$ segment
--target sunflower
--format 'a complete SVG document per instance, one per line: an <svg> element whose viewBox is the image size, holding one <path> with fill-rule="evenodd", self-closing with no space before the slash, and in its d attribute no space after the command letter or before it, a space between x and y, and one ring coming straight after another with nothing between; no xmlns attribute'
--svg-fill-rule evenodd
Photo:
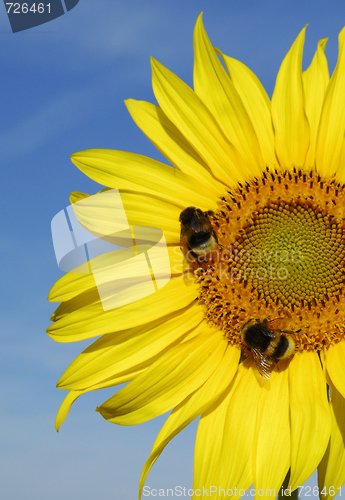
<svg viewBox="0 0 345 500"><path fill-rule="evenodd" d="M130 382L97 409L106 420L123 425L139 424L171 410L142 471L140 492L150 469L170 440L200 415L195 448L194 485L195 497L241 496L254 483L257 496L272 498L272 489L277 494L288 472L291 491L304 483L317 467L320 497L326 499L336 495L345 480L345 308L344 279L345 231L345 47L345 29L339 35L339 58L331 79L324 51L327 39L320 40L313 60L306 71L301 71L305 28L301 31L282 63L271 101L256 76L243 64L212 47L199 16L194 33L194 91L156 60L152 60L153 88L159 106L130 99L125 103L134 121L175 168L136 154L109 150L88 150L72 155L72 162L84 173L109 189L119 189L132 236L139 227L156 227L163 231L170 263L170 279L155 276L155 292L116 307L104 307L93 272L67 274L52 287L49 300L62 302L53 316L48 335L61 343L101 336L74 360L59 380L57 387L70 390L57 415L56 425L58 429L76 398L85 392ZM201 259L188 234L198 233L187 220L185 240L180 248L180 213L189 207L203 219L204 237L214 245ZM110 204L100 202L89 217L75 210L80 222L95 235L110 234L105 228L113 216ZM267 345L255 345L248 340L248 331L264 331ZM72 193L71 202L76 206L91 198L82 193ZM124 270L114 277L115 286L127 278ZM278 354L281 339L290 346ZM105 258L108 265L115 253L111 251Z"/></svg>

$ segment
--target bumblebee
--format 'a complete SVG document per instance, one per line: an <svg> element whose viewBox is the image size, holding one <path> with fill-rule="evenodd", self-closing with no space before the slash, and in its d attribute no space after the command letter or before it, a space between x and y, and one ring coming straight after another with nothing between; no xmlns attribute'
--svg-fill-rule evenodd
<svg viewBox="0 0 345 500"><path fill-rule="evenodd" d="M275 361L282 359L287 359L293 355L295 348L295 343L292 337L284 335L285 333L296 334L301 330L295 332L287 330L282 330L274 326L282 319L278 318L279 319L270 321L267 319L261 322L260 320L249 320L242 328L242 340L251 351L259 373L264 379L269 379L274 366Z"/></svg>
<svg viewBox="0 0 345 500"><path fill-rule="evenodd" d="M195 207L188 207L181 212L179 219L181 224L180 241L181 249L185 258L189 262L204 257L218 247L218 240L217 235L212 226L209 216L214 215L214 212L210 211L203 212L202 210Z"/></svg>

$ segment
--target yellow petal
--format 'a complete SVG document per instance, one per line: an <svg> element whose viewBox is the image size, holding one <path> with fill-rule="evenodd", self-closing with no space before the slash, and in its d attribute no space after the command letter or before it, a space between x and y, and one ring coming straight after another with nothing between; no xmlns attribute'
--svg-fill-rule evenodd
<svg viewBox="0 0 345 500"><path fill-rule="evenodd" d="M253 483L252 468L252 456L256 413L257 403L261 389L256 377L252 360L248 359L239 365L238 371L232 383L226 393L207 410L201 417L199 424L196 438L194 468L194 490L205 487L218 486L223 489L246 489ZM216 492L213 497L218 498Z"/></svg>
<svg viewBox="0 0 345 500"><path fill-rule="evenodd" d="M189 330L193 328L188 338L198 335L197 321L199 312L199 323L202 318L202 313L197 310L197 306L192 306L188 313L184 312L180 317L174 316L162 324L160 320L154 323L155 328L150 323L142 328L126 330L117 334L103 337L88 348L73 362L60 379L57 386L61 388L83 386L82 390L71 390L64 399L57 414L55 424L57 432L67 416L72 405L77 398L86 392L127 382L143 371L146 367L154 361L157 347L163 349L184 335ZM137 343L137 352L133 354L127 351L132 343ZM154 338L155 331L157 336L162 337L162 344L158 347L159 340ZM149 326L153 327L147 333L143 333ZM127 362L128 367L126 372L124 362ZM79 380L79 384L75 384L75 380ZM89 354L91 358L84 359ZM120 345L111 345L116 343ZM211 389L209 394L211 398Z"/></svg>
<svg viewBox="0 0 345 500"><path fill-rule="evenodd" d="M182 208L191 205L195 205L204 210L215 209L215 199L210 196L209 188L198 183L191 177L174 168L144 156L128 152L102 149L92 149L73 154L70 159L81 171L97 182L109 187L141 192L162 198L167 201Z"/></svg>
<svg viewBox="0 0 345 500"><path fill-rule="evenodd" d="M163 230L166 241L168 244L173 243L179 246L180 238L180 222L179 224L180 209L166 202L144 195L122 192L121 197L125 210L128 222L132 226L150 226L157 227Z"/></svg>
<svg viewBox="0 0 345 500"><path fill-rule="evenodd" d="M207 186L209 193L208 198L212 196L219 197L224 189L224 184L222 184L213 177L210 169L170 120L166 116L159 107L148 102L129 99L124 102L133 119L138 126L153 143L162 154L176 167L202 185Z"/></svg>
<svg viewBox="0 0 345 500"><path fill-rule="evenodd" d="M169 119L179 130L197 152L205 163L209 166L215 178L231 186L237 182L246 180L241 167L240 158L235 148L225 137L215 119L196 93L175 75L157 61L152 60L152 79L153 89L157 100L163 111Z"/></svg>
<svg viewBox="0 0 345 500"><path fill-rule="evenodd" d="M225 426L225 422L227 409L230 399L230 386L219 399L212 404L201 416L198 426L195 445L194 462L194 469L193 490L195 491L215 485L220 485L219 476L219 467L221 463L221 451L223 440L223 433Z"/></svg>
<svg viewBox="0 0 345 500"><path fill-rule="evenodd" d="M330 378L332 382L343 397L345 398L345 365L344 361L345 357L345 342L341 340L338 344L332 345L329 347L325 354L326 360L326 368Z"/></svg>
<svg viewBox="0 0 345 500"><path fill-rule="evenodd" d="M253 456L253 463L254 485L256 492L255 498L262 498L258 492L262 488L265 492L264 498L270 498L275 495L268 492L269 490L278 492L288 471L290 463L290 436L288 370L286 361L280 361L278 366L274 369L269 380L267 380L262 388L258 402L256 423L254 435Z"/></svg>
<svg viewBox="0 0 345 500"><path fill-rule="evenodd" d="M256 367L251 359L249 358L240 365L230 392L230 399L227 410L223 432L221 455L220 461L219 484L226 489L230 489L234 490L234 488L247 490L253 482L253 475L252 462L254 447L254 435L256 423L258 403L262 389L258 380Z"/></svg>
<svg viewBox="0 0 345 500"><path fill-rule="evenodd" d="M264 164L272 168L277 166L277 160L274 147L274 133L272 124L271 109L271 102L264 88L259 80L253 72L245 65L241 62L235 59L225 55L216 49L222 58L235 88L239 95L250 119L259 142Z"/></svg>
<svg viewBox="0 0 345 500"><path fill-rule="evenodd" d="M310 127L310 146L306 157L305 164L306 168L313 168L315 165L315 150L321 112L326 89L329 82L329 74L327 60L324 51L327 43L327 39L321 39L318 44L317 50L311 64L307 70L302 73L303 81L305 104L305 110ZM320 172L318 173L325 174L324 172Z"/></svg>
<svg viewBox="0 0 345 500"><path fill-rule="evenodd" d="M51 319L55 321L71 310L100 302L100 297L97 288L97 281L94 274L96 268L95 263L99 262L99 269L102 270L102 265L105 269L109 266L114 267L121 263L124 264L123 268L118 269L116 277L112 282L113 289L116 287L116 280L126 280L126 271L125 262L129 259L135 260L136 253L134 248L123 249L115 250L94 258L88 262L89 273L82 272L78 272L78 268L62 276L54 285L49 293L48 300L54 302L68 302L68 304L63 305L56 310ZM167 253L162 256L158 254L153 254L154 258L150 264L155 266L156 272L161 265L170 267L170 272L173 279L182 278L183 260L183 256L179 247L171 246L166 249ZM162 270L153 277L156 281L163 277L167 270ZM138 278L141 272L143 279L146 277L139 266L138 271ZM71 299L78 297L79 295L78 303L74 303ZM126 283L123 281L120 290L125 288ZM141 250L141 244L135 248Z"/></svg>
<svg viewBox="0 0 345 500"><path fill-rule="evenodd" d="M345 137L342 142L340 155L339 158L339 165L336 172L337 180L339 180L340 183L345 183Z"/></svg>
<svg viewBox="0 0 345 500"><path fill-rule="evenodd" d="M321 115L316 148L316 168L324 175L332 176L340 166L339 161L344 138L345 128L345 102L344 98L345 86L345 52L344 48L345 36L345 28L339 33L339 52L337 64L326 91Z"/></svg>
<svg viewBox="0 0 345 500"><path fill-rule="evenodd" d="M189 395L200 387L214 372L223 356L227 346L222 333L215 331L206 326L206 332L169 350L164 354L146 370L116 394L105 402L97 409L106 420L123 425L135 425L146 421L164 413L180 403Z"/></svg>
<svg viewBox="0 0 345 500"><path fill-rule="evenodd" d="M309 126L304 107L304 99L302 77L302 58L305 33L305 27L297 38L283 61L278 74L274 91L272 98L272 116L275 133L275 147L277 156L281 165L285 168L291 169L292 166L302 167L304 164L310 140Z"/></svg>
<svg viewBox="0 0 345 500"><path fill-rule="evenodd" d="M165 447L174 437L200 414L213 404L229 386L234 375L237 370L240 354L240 350L229 345L223 356L219 361L219 365L203 386L190 396L185 399L181 404L174 409L161 430L154 444L150 455L143 468L141 476L139 490L141 492L148 474L151 468Z"/></svg>
<svg viewBox="0 0 345 500"><path fill-rule="evenodd" d="M55 421L55 427L56 431L59 431L59 428L66 418L69 412L72 405L78 397L84 393L86 391L70 391L66 396L57 413Z"/></svg>
<svg viewBox="0 0 345 500"><path fill-rule="evenodd" d="M116 264L116 253L124 254L120 250L96 257L88 263L92 268L97 288L95 287L84 293L77 294L67 302L61 304L53 314L51 320L56 321L60 320L67 314L81 308L85 309L93 306L102 308L102 311L114 310L127 304L136 302L143 298L153 294L168 283L169 279L169 259L166 260L165 265L166 269L161 268L162 278L165 271L167 279L153 279L152 274L143 253L140 258L135 256ZM157 257L155 260L155 265L158 272L160 264L163 262Z"/></svg>
<svg viewBox="0 0 345 500"><path fill-rule="evenodd" d="M61 277L53 286L50 291L48 296L48 300L54 302L67 301L72 298L79 294L92 289L96 289L96 284L93 276L91 272L89 274L83 273L76 273L70 272Z"/></svg>
<svg viewBox="0 0 345 500"><path fill-rule="evenodd" d="M339 493L345 481L345 399L337 390L330 380L329 382L331 390L331 402L330 406L332 419L332 424L330 440L325 454L318 468L318 483L321 500L329 500Z"/></svg>
<svg viewBox="0 0 345 500"><path fill-rule="evenodd" d="M317 353L312 352L296 353L289 366L290 406L291 430L291 465L290 484L293 490L304 483L312 474L320 462L329 441L331 426L331 419L327 397L325 376Z"/></svg>
<svg viewBox="0 0 345 500"><path fill-rule="evenodd" d="M116 309L104 311L100 302L91 305L87 307L83 307L83 301L80 300L79 308L75 309L74 305L69 311L67 302L67 310L69 314L65 314L61 318L48 328L47 333L55 340L61 342L71 342L93 337L142 325L158 319L164 321L164 317L187 306L193 302L197 295L197 287L193 284L187 288L182 280L171 279L168 284L156 292L136 302L125 305Z"/></svg>
<svg viewBox="0 0 345 500"><path fill-rule="evenodd" d="M77 272L71 272L56 283L49 296L50 300L65 301L57 309L52 316L52 320L62 325L61 320L66 319L68 322L68 315L77 311L84 311L91 312L91 316L102 315L110 310L114 310L130 303L140 304L139 299L151 297L153 301L156 292L169 285L169 279L180 282L182 289L187 286L182 274L183 256L179 247L163 247L156 251L149 246L141 250L142 245L137 245L138 255L133 252L125 259L127 250L116 250L99 256L88 261L93 277L84 274L82 279ZM194 291L196 297L197 289L192 280L188 284ZM55 330L55 326L49 327L49 332ZM148 251L149 263L145 252Z"/></svg>
<svg viewBox="0 0 345 500"><path fill-rule="evenodd" d="M74 205L73 210L79 222L85 229L99 237L118 245L128 246L125 241L122 243L120 238L126 239L129 226L147 226L159 228L163 231L165 239L168 244L172 243L179 244L180 238L180 229L179 216L181 212L181 208L162 199L145 194L135 192L121 191L119 199L112 191L107 190L91 196L84 193L76 192L71 193L70 198L70 202ZM114 238L107 238L107 235L114 234Z"/></svg>
<svg viewBox="0 0 345 500"><path fill-rule="evenodd" d="M127 371L144 367L154 362L167 348L171 348L189 332L198 333L198 326L204 321L204 315L202 310L196 303L185 309L166 317L163 323L160 319L148 324L107 335L99 339L86 349L76 358L59 379L58 387L64 389L82 390L116 376L120 377Z"/></svg>
<svg viewBox="0 0 345 500"><path fill-rule="evenodd" d="M194 52L195 56L194 75L194 88L196 93L206 105L218 122L227 138L236 148L242 159L241 165L247 175L260 175L264 165L258 141L253 126L242 101L232 82L218 58L214 49L209 40L202 23L202 14L200 14L197 21L194 32Z"/></svg>

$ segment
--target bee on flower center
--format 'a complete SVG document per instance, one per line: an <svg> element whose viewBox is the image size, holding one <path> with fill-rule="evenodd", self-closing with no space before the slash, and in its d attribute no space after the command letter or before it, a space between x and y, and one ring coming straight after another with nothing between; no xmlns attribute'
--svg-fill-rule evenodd
<svg viewBox="0 0 345 500"><path fill-rule="evenodd" d="M187 261L190 262L205 257L210 253L217 248L219 244L216 232L213 228L209 217L215 214L211 211L202 212L204 211L195 207L188 207L181 212L179 219L181 224L180 243L182 252Z"/></svg>
<svg viewBox="0 0 345 500"><path fill-rule="evenodd" d="M267 318L262 321L258 320L250 320L242 326L241 332L243 342L250 350L252 354L259 373L264 379L269 379L274 365L275 360L286 359L292 356L295 350L295 342L291 336L286 336L285 333L292 335L299 333L299 330L295 332L288 330L283 330L276 327L277 323L281 320L280 319L269 321Z"/></svg>

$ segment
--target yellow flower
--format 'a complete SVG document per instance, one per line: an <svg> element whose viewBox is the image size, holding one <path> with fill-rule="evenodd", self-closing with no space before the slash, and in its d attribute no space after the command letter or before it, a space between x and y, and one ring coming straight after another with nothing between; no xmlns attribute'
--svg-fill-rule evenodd
<svg viewBox="0 0 345 500"><path fill-rule="evenodd" d="M62 375L57 387L70 390L57 415L58 429L76 398L84 392L131 382L98 408L103 417L114 423L134 426L173 409L159 434L141 475L140 490L150 469L168 442L194 419L201 415L196 439L194 490L216 486L240 496L253 482L256 490L278 491L289 470L292 490L303 484L318 467L320 498L333 498L345 480L345 317L344 270L345 240L345 51L345 29L339 35L339 59L330 79L324 50L327 40L320 40L310 67L302 73L302 56L305 32L303 28L281 65L271 102L256 76L245 65L212 47L199 17L194 34L194 91L158 62L152 59L153 87L159 106L129 99L126 104L135 122L175 168L136 154L109 150L90 150L72 155L72 162L85 174L109 188L119 188L128 223L134 232L140 225L161 228L168 246L172 278L163 286L156 280L156 292L115 309L102 305L93 273L67 273L51 290L49 300L61 301L47 333L58 342L69 342L103 335L81 354ZM187 206L201 208L213 229L206 235L213 238L216 250L202 260L189 246L189 271L181 271L180 228L179 215ZM109 235L113 211L102 201L90 218L75 210L79 221L94 234ZM251 326L266 331L270 350L250 343L245 333ZM294 350L286 356L278 356L277 343L282 336ZM72 193L72 203L88 200L87 194ZM127 279L124 270L115 280ZM187 280L192 270L195 280Z"/></svg>

